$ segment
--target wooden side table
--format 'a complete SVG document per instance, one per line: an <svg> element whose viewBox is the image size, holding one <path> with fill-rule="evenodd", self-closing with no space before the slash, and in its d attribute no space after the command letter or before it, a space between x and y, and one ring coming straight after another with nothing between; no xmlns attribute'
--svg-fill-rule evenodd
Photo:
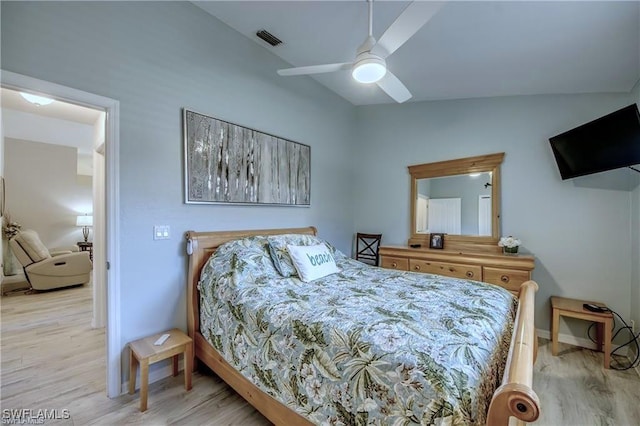
<svg viewBox="0 0 640 426"><path fill-rule="evenodd" d="M583 308L583 303L591 303L598 306L607 307L603 304L598 302L592 302L553 296L551 297L552 315L552 326L551 330L552 340L552 355L556 356L558 351L558 342L559 322L561 316L570 317L595 322L597 323L597 339L598 349L604 352L604 368L609 370L610 366L611 340L612 336L613 314L609 312L598 313L589 311Z"/></svg>
<svg viewBox="0 0 640 426"><path fill-rule="evenodd" d="M129 394L135 393L136 376L138 364L140 365L140 411L146 411L147 407L148 389L148 375L149 365L161 360L173 357L173 376L178 375L178 359L180 354L183 353L184 363L185 388L188 392L192 386L191 382L193 345L191 338L178 329L173 329L168 331L134 341L129 343L130 351L130 365ZM166 333L171 335L162 345L156 346L153 344L161 335Z"/></svg>

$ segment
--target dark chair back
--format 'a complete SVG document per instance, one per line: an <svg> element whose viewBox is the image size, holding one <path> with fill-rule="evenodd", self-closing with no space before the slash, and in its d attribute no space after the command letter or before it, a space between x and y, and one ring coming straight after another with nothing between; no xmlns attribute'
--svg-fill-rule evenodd
<svg viewBox="0 0 640 426"><path fill-rule="evenodd" d="M381 242L382 234L373 234L357 233L356 238L356 259L363 262L377 267L379 263L379 247Z"/></svg>

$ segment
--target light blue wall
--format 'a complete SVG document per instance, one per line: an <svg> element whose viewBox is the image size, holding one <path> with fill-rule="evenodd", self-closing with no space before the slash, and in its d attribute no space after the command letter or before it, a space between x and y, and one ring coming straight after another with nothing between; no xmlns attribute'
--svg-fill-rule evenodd
<svg viewBox="0 0 640 426"><path fill-rule="evenodd" d="M640 326L640 185L632 192L631 207L631 215L632 221L631 225L632 247L630 259L632 270L631 305L631 319L635 321L637 334Z"/></svg>
<svg viewBox="0 0 640 426"><path fill-rule="evenodd" d="M285 227L315 225L322 236L344 251L350 250L353 229L349 179L351 164L349 146L352 138L353 106L308 78L284 78L277 76L276 70L287 64L188 2L113 2L103 3L1 2L2 69L120 100L120 215L122 343L176 326L186 329L186 259L183 233L188 230L218 230ZM213 116L306 144L311 146L311 208L286 207L187 205L183 204L183 166L181 120L181 107L188 107ZM152 233L153 224L171 225L172 238L167 241L153 241Z"/></svg>
<svg viewBox="0 0 640 426"><path fill-rule="evenodd" d="M547 138L632 103L630 95L602 95L509 97L501 98L416 103L362 107L358 108L359 137L355 140L361 164L381 164L376 168L357 167L355 185L360 189L354 195L354 211L357 228L375 229L384 234L386 244L406 244L409 234L409 176L406 165L432 162L499 152L506 152L502 169L502 234L518 236L523 242L523 249L536 255L536 268L532 277L541 285L536 300L536 321L538 328L549 329L549 297L555 295L601 300L628 319L630 308L631 266L629 255L631 249L629 192L578 187L570 180L562 182ZM586 337L579 325L572 332L578 337Z"/></svg>
<svg viewBox="0 0 640 426"><path fill-rule="evenodd" d="M632 270L631 305L631 319L635 320L636 328L636 334L640 328L640 185L631 193L631 232L632 242L631 259L630 259ZM632 98L640 107L640 79L636 84L632 92Z"/></svg>

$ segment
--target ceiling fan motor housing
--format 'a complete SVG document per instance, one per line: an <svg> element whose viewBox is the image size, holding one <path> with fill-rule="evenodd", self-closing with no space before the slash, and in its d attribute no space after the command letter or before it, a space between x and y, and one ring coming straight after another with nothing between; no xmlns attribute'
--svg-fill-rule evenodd
<svg viewBox="0 0 640 426"><path fill-rule="evenodd" d="M373 36L369 35L362 44L358 47L357 54L352 67L352 77L357 81L361 83L374 83L380 80L386 73L386 61L381 57L370 52L377 42Z"/></svg>

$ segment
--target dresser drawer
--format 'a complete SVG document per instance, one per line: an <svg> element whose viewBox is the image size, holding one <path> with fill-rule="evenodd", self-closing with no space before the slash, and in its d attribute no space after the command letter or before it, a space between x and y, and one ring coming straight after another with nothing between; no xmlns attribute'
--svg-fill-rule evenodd
<svg viewBox="0 0 640 426"><path fill-rule="evenodd" d="M409 270L415 272L419 272L436 274L453 277L469 279L478 281L482 281L482 267L480 266L460 264L440 262L428 261L413 259L409 259Z"/></svg>
<svg viewBox="0 0 640 426"><path fill-rule="evenodd" d="M487 267L483 267L484 280L483 281L501 286L513 292L518 292L521 284L530 279L530 272L522 270Z"/></svg>
<svg viewBox="0 0 640 426"><path fill-rule="evenodd" d="M409 270L409 261L407 258L403 258L383 256L381 259L381 267L389 269L393 269L405 271Z"/></svg>

